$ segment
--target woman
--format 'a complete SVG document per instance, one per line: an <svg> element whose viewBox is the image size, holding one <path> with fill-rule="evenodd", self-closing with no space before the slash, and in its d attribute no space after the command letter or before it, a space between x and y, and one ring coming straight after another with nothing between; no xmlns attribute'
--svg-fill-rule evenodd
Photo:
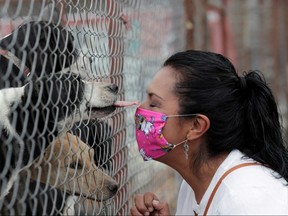
<svg viewBox="0 0 288 216"><path fill-rule="evenodd" d="M155 76L147 89L147 98L137 109L135 114L137 143L141 154L146 161L152 159L166 164L178 171L184 179L179 192L176 215L205 215L252 214L288 215L288 154L282 136L277 107L272 93L259 72L251 71L243 76L239 77L230 61L222 55L209 52L190 50L183 52L176 53L166 60L163 67ZM158 199L156 194L151 193L135 196L135 204L131 209L131 215L169 215L170 211L166 202Z"/></svg>

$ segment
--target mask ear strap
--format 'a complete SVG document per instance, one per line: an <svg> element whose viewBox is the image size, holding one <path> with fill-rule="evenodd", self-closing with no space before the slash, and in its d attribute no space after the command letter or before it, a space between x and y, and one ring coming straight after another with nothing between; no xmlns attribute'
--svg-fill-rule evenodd
<svg viewBox="0 0 288 216"><path fill-rule="evenodd" d="M195 116L200 115L198 114L184 114L182 115L167 115L167 117L182 117Z"/></svg>

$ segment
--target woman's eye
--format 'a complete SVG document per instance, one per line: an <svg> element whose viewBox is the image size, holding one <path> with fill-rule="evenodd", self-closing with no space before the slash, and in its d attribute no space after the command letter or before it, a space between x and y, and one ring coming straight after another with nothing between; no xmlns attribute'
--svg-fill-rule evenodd
<svg viewBox="0 0 288 216"><path fill-rule="evenodd" d="M152 107L156 107L156 104L151 104L148 106Z"/></svg>

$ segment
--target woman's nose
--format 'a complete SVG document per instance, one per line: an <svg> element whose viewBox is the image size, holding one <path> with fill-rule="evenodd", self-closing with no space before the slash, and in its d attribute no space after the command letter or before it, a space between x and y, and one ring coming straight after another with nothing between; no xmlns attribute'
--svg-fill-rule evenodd
<svg viewBox="0 0 288 216"><path fill-rule="evenodd" d="M145 104L147 104L146 101L143 101L139 103L138 107L140 108L147 109L148 107L149 106Z"/></svg>

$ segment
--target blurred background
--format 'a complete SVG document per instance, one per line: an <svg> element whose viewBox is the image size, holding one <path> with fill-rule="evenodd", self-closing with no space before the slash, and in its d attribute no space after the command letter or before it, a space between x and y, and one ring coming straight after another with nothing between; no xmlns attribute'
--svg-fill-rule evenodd
<svg viewBox="0 0 288 216"><path fill-rule="evenodd" d="M284 128L286 128L287 117L288 45L287 11L288 7L288 0L82 0L56 0L52 1L38 0L0 0L0 36L4 37L23 22L41 19L43 7L50 3L61 11L60 23L74 34L76 39L75 44L83 55L94 59L90 69L96 80L105 79L117 84L120 88L119 99L143 101L147 84L160 67L165 59L175 52L188 49L197 49L211 51L223 54L233 62L239 74L251 70L261 70L264 74L276 97ZM108 157L112 168L107 172L116 179L121 187L114 198L108 203L101 203L89 200L85 204L78 202L80 198L75 198L79 214L87 214L128 215L133 202L134 194L153 191L162 199L168 201L174 214L181 177L168 167L153 161L144 163L138 152L134 131L134 117L135 107L120 108L110 116L100 121L112 127L109 131L102 129L100 135L96 133L98 145ZM12 212L19 204L26 205L20 197L6 205ZM58 209L52 205L53 214L62 212L63 205ZM112 146L108 153L104 146L109 142ZM39 201L37 205L47 205L47 199ZM105 165L98 167L105 170ZM52 189L46 188L41 193Z"/></svg>
<svg viewBox="0 0 288 216"><path fill-rule="evenodd" d="M288 33L287 26L287 13L285 12L288 7L288 2L284 0L249 0L239 1L235 0L191 1L184 1L186 14L186 48L192 48L209 50L221 53L230 58L236 67L239 74L249 70L261 70L264 74L277 99L278 103L283 119L283 126L287 127L286 123L287 121L287 37Z"/></svg>

